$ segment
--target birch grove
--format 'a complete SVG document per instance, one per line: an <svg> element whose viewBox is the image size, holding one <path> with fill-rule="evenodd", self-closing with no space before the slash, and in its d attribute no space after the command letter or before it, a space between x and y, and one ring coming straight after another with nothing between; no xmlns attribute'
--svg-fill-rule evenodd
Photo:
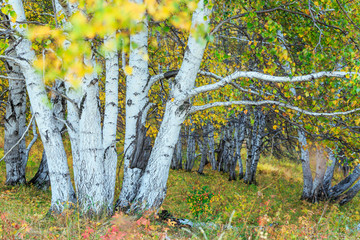
<svg viewBox="0 0 360 240"><path fill-rule="evenodd" d="M11 40L17 45L0 57L7 62L8 70L9 91L6 113L5 153L16 144L16 149L9 152L5 159L8 175L7 184L25 183L26 149L25 140L20 138L26 130L26 90L44 149L43 158L37 177L45 182L48 174L52 195L50 211L60 213L67 207L78 207L81 212L88 214L112 213L113 209L131 212L160 208L166 197L169 170L183 168L183 156L187 156L185 170L192 171L196 157L196 141L201 155L200 174L209 161L214 171L218 168L230 173L229 180L236 180L236 167L239 166L239 178L248 184L256 183L255 175L263 144L270 130L266 124L271 112L276 112L277 120L291 122L300 146L304 180L303 199L319 199L325 194L344 203L354 197L360 189L358 166L341 184L331 185L336 158L333 151L342 138L332 127L336 121L344 120L348 129L359 124L360 104L354 93L360 89L358 77L359 65L354 64L352 52L358 53L356 38L352 44L350 37L342 41L349 41L350 47L340 60L347 66L340 70L332 63L321 66L327 55L334 55L329 45L327 53L317 53L326 40L314 38L310 41L287 25L290 21L281 20L282 15L273 15L280 23L267 19L268 14L281 12L290 18L302 17L303 21L320 24L330 32L339 29L296 11L290 5L271 2L268 8L250 12L231 12L232 16L223 15L221 1L171 1L177 6L150 0L108 1L53 1L54 24L34 27L27 20L22 0L8 0L9 11L6 16L10 20ZM153 44L155 34L158 41L170 41L182 51L172 50L179 56L165 63L172 68L167 70L153 60L162 50L162 43ZM311 135L314 142L323 140L328 146L319 149L316 175L313 181L309 164L308 139ZM220 116L230 121L222 130L222 146L215 157L215 120ZM114 196L120 153L123 161L123 176L120 196ZM331 96L333 89L341 89L351 102L345 105ZM157 84L161 84L164 103L152 102ZM358 133L350 133L344 141L354 153L358 145L349 143ZM155 28L164 22L170 26L162 39ZM246 167L241 160L242 142L246 142L247 152ZM71 162L70 167L63 141L71 142ZM119 134L124 134L122 153L118 151ZM50 42L41 51L37 50L37 41ZM118 121L124 121L124 133L117 132ZM161 115L151 120L152 112L161 108ZM154 135L150 129L155 120L159 124ZM202 142L195 131L197 123L202 132ZM322 126L311 126L313 119L318 119ZM126 88L125 93L121 96L119 82ZM227 50L217 53L225 42ZM283 69L285 65L296 70L290 72ZM125 109L120 109L119 103L123 98ZM317 88L329 95L318 95ZM223 31L229 40L221 40ZM331 162L331 166L326 167L327 156ZM331 137L321 136L326 130ZM187 121L194 125L183 127ZM317 29L315 25L304 31ZM237 26L234 31L228 23ZM119 117L122 111L126 113L123 118ZM285 33L278 35L280 27ZM290 88L298 89L294 95ZM115 12L121 8L121 15ZM247 109L254 111L252 116Z"/></svg>

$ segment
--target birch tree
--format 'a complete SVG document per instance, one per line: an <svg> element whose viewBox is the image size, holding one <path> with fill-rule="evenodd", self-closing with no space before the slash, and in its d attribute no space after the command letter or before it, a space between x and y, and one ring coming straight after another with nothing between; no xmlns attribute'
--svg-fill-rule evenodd
<svg viewBox="0 0 360 240"><path fill-rule="evenodd" d="M56 121L50 107L50 103L48 99L42 77L36 71L32 64L35 59L35 54L31 47L31 42L25 37L27 33L27 27L20 27L18 22L26 22L25 12L21 1L14 0L9 2L17 16L15 23L12 23L12 27L16 30L19 35L16 40L18 41L17 47L15 48L17 56L21 56L21 60L10 57L5 57L10 60L11 60L20 65L23 74L26 80L26 87L32 107L39 129L40 134L48 159L49 173L52 189L52 200L50 210L53 211L58 212L62 211L64 203L70 202L75 203L75 193L71 184L69 171L67 163L67 159L62 140L60 130L54 126Z"/></svg>
<svg viewBox="0 0 360 240"><path fill-rule="evenodd" d="M119 43L123 42L122 52L128 45L129 53L128 66L126 57L122 58L123 69L126 74L126 123L124 151L125 159L123 187L116 207L124 209L142 210L160 207L166 196L166 187L171 161L181 128L186 118L200 112L218 111L226 112L230 107L241 111L247 105L257 106L259 111L271 108L291 119L296 112L303 116L307 114L326 123L326 118L348 116L350 123L359 111L359 103L353 91L346 92L352 104L336 103L330 95L317 101L317 90L330 91L344 84L349 89L358 89L357 71L359 67L356 63L357 53L355 27L349 20L341 20L338 27L322 19L332 13L326 6L299 2L287 3L271 1L264 5L264 1L241 2L224 4L239 4L231 11L220 12L218 2L199 0L186 3L190 10L195 10L190 21L181 21L181 13L187 14L183 8L169 4L165 5L154 0L134 1L80 1L72 5L65 1L59 1L56 5L57 10L62 11L60 27L39 26L30 33L30 39L52 40L47 55L48 61L35 60L35 54L28 39L21 37L26 35L28 28L20 28L19 24L26 21L21 1L11 0L10 3L17 15L14 28L18 32L16 54L24 58L2 57L19 64L26 80L27 89L47 156L53 197L52 208L61 211L64 201L75 202L60 130L55 127L57 121L63 121L68 129L72 147L75 187L82 211L98 214L112 206L116 160L115 133L117 102L118 55ZM179 28L186 29L187 42L178 70L150 75L149 60L149 21L152 17L156 21L165 21ZM166 102L158 131L152 142L146 137L147 113L152 106L149 100L152 94L152 88L159 80L170 81ZM42 77L35 70L34 65L41 69L45 66L44 76L51 79L58 78L66 82L67 119L56 119L47 97ZM220 37L221 29L230 26L236 26L236 35L232 37L233 29L226 29L226 36L239 42L240 53L233 62L230 56L231 50L218 53L210 40ZM100 63L98 52L105 56L106 93L104 122L101 122L99 91ZM328 59L334 54L339 56L333 61L345 63L346 69L336 68ZM294 70L290 76L279 69L287 61ZM294 86L300 89L300 98L293 96L289 89ZM142 147L152 145L151 153L143 154ZM329 35L335 32L341 36L331 41ZM277 33L280 28L284 29L284 38L278 37ZM335 128L330 128L332 134L339 136ZM284 39L286 50L278 43ZM335 44L350 47L335 48ZM340 20L346 13L335 16ZM314 133L321 130L313 128ZM209 98L209 92L215 97Z"/></svg>

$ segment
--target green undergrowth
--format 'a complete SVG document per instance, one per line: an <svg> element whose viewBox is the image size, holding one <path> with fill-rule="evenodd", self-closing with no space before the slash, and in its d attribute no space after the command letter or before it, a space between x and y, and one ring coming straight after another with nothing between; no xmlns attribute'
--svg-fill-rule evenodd
<svg viewBox="0 0 360 240"><path fill-rule="evenodd" d="M300 200L302 185L301 164L262 156L258 167L257 185L247 185L240 181L228 181L228 175L212 171L208 165L205 169L204 175L200 175L195 172L175 171L170 171L167 197L162 207L176 217L189 219L195 223L197 227L189 228L176 227L173 221L160 222L155 213L149 212L141 216L129 216L119 213L112 217L103 217L96 219L88 219L80 217L74 210L66 210L61 216L47 216L51 195L51 191L42 191L30 186L21 186L11 187L5 186L5 162L0 162L0 239L167 239L224 239L358 239L360 235L356 229L360 221L360 202L358 197L343 207L325 202L313 204ZM27 172L27 180L36 172L39 163L42 151L41 143L38 141L31 152ZM3 138L0 138L0 157L3 153ZM231 227L227 227L231 219ZM66 143L68 153L70 148ZM116 197L120 187L117 187ZM121 185L118 179L117 186Z"/></svg>

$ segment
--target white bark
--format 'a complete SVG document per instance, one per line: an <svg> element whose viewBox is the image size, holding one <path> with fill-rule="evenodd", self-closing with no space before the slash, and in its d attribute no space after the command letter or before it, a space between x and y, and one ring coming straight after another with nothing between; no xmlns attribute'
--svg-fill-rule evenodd
<svg viewBox="0 0 360 240"><path fill-rule="evenodd" d="M66 90L66 94L71 101L67 100L67 116L66 120L67 132L68 132L71 145L71 148L73 164L74 179L76 192L78 192L78 184L80 181L80 176L79 176L81 169L80 159L79 146L79 113L80 115L78 104L81 98L81 89L75 89L70 83L66 82L65 84Z"/></svg>
<svg viewBox="0 0 360 240"><path fill-rule="evenodd" d="M256 79L269 82L291 83L304 82L310 82L314 80L326 77L345 78L350 78L357 74L354 72L319 72L301 76L287 77L282 77L269 75L257 72L237 71L227 76L222 78L213 74L209 73L203 74L214 77L218 79L221 78L221 80L213 84L206 85L198 87L187 92L187 97L189 98L197 95L200 93L216 90L226 85L239 78Z"/></svg>
<svg viewBox="0 0 360 240"><path fill-rule="evenodd" d="M31 64L35 57L35 53L31 49L31 42L26 39L21 39L16 48L16 54L25 60L18 61L21 65L22 71L26 80L26 86L32 107L38 126L40 134L48 159L49 172L52 189L52 197L50 211L62 212L65 202L75 202L75 194L71 183L66 154L64 148L59 129L55 127L57 122L54 118L53 113L50 107L50 103L45 90L45 86L41 77L35 70ZM17 21L26 21L24 10L21 0L9 0L9 1L17 15ZM27 31L25 27L20 28L16 22L13 26L20 35L25 36Z"/></svg>
<svg viewBox="0 0 360 240"><path fill-rule="evenodd" d="M79 205L83 212L86 212L98 214L102 212L106 204L105 197L104 180L104 154L102 142L102 134L99 97L98 94L99 92L97 75L95 72L85 75L82 85L83 96L81 100L80 110L79 133L79 146L80 166L79 178L80 182L77 183L77 191ZM85 60L87 64L95 66L95 59Z"/></svg>
<svg viewBox="0 0 360 240"><path fill-rule="evenodd" d="M143 209L152 208L156 208L160 206L165 198L166 192L166 185L168 177L171 160L176 142L177 142L177 138L186 115L186 111L178 111L178 106L170 102L169 102L166 107L164 119L163 120L152 151L147 167L141 180L140 188L135 200L138 205L134 207L139 207Z"/></svg>
<svg viewBox="0 0 360 240"><path fill-rule="evenodd" d="M314 112L302 109L298 107L285 103L277 101L270 100L254 101L250 101L244 100L242 101L237 101L219 102L215 102L203 105L195 106L193 106L189 112L190 113L194 113L198 111L202 111L210 108L223 106L242 105L262 106L263 105L276 105L282 107L283 107L294 110L300 113L313 116L329 116L346 115L354 113L360 111L360 108L356 108L348 111L338 112Z"/></svg>
<svg viewBox="0 0 360 240"><path fill-rule="evenodd" d="M139 24L142 25L143 29L135 33L130 36L130 47L129 66L132 67L133 71L131 75L127 76L126 81L126 125L124 149L124 176L120 196L116 204L116 208L128 208L135 198L137 190L139 186L142 169L134 168L130 168L130 164L135 151L137 127L142 127L136 125L138 117L145 119L146 114L146 110L145 108L148 101L147 91L146 91L149 75L147 56L148 52L148 24L145 17ZM141 122L141 126L146 123Z"/></svg>
<svg viewBox="0 0 360 240"><path fill-rule="evenodd" d="M26 87L24 81L14 80L9 80L9 91L5 117L5 124L4 153L8 152L20 139L24 133L26 128ZM6 169L6 184L11 185L22 184L26 182L25 175L26 159L27 161L25 140L24 137L19 144L5 157ZM23 78L21 70L17 65L8 60L7 64L10 78Z"/></svg>
<svg viewBox="0 0 360 240"><path fill-rule="evenodd" d="M119 68L118 53L114 42L114 48L107 50L105 54L106 68L105 102L105 108L103 128L103 138L104 160L105 182L104 184L106 197L105 198L111 210L114 199L114 197L117 163L116 138L118 107L118 90L119 72ZM105 39L104 44L111 44L112 41L115 41L115 33Z"/></svg>
<svg viewBox="0 0 360 240"><path fill-rule="evenodd" d="M147 209L150 208L157 208L161 205L165 198L166 192L166 186L171 160L181 127L182 122L184 121L189 109L189 103L185 102L186 99L181 95L194 87L196 78L202 59L206 44L199 43L192 34L190 34L186 51L184 57L182 65L179 72L175 78L175 85L171 92L171 97L166 106L163 120L160 127L147 167L141 179L141 183L140 188L135 200L137 204L135 208ZM194 30L197 25L203 24L207 26L209 22L209 18L210 10L204 6L204 1L200 0L197 9L194 13L192 19L192 29Z"/></svg>
<svg viewBox="0 0 360 240"><path fill-rule="evenodd" d="M303 173L303 191L301 199L310 200L311 196L311 192L313 187L313 182L312 175L310 167L310 163L308 146L307 141L305 134L302 130L298 130L298 137L300 145L301 156L301 160Z"/></svg>
<svg viewBox="0 0 360 240"><path fill-rule="evenodd" d="M65 114L65 99L59 94L64 94L65 90L64 84L61 80L56 80L53 88L56 92L52 92L51 101L53 108L53 113L55 117L58 121L56 123L56 127L60 130L61 134L65 128L64 120ZM50 186L49 172L47 160L45 150L43 152L41 162L37 172L36 172L35 176L31 179L29 183L33 184L37 187L44 190L48 189ZM36 125L34 122L33 127L34 134L36 131Z"/></svg>

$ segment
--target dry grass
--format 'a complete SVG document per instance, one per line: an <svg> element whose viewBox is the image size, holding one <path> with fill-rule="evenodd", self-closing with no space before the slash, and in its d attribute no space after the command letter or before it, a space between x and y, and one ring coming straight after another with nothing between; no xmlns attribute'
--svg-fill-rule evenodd
<svg viewBox="0 0 360 240"><path fill-rule="evenodd" d="M82 218L75 212L67 210L62 215L54 217L46 217L50 202L50 191L40 191L32 187L26 186L8 187L4 186L5 178L5 164L0 162L0 239L101 239L164 239L166 235L171 239L267 239L320 239L324 238L343 239L358 239L360 235L356 228L360 220L360 204L358 196L354 201L343 207L326 203L310 204L299 200L301 194L302 184L301 166L299 164L263 157L260 162L258 169L257 186L248 186L239 181L229 182L227 175L211 171L209 167L205 167L205 175L201 176L194 172L176 171L170 171L168 186L168 194L162 208L168 210L177 217L190 219L195 222L205 222L201 228L183 229L171 226L172 223L160 223L152 212L135 218L120 214L112 218L103 217L98 219L88 219ZM200 204L205 207L202 215L196 215L192 210L189 195L194 194L194 189L200 189L207 185L207 191L213 195L212 199ZM27 179L31 178L36 171L43 150L39 140L31 152L27 172ZM232 229L225 229L232 212L234 212L232 219ZM2 155L3 137L0 137L0 155ZM118 180L116 197L122 184ZM66 147L68 152L70 147L67 142Z"/></svg>

